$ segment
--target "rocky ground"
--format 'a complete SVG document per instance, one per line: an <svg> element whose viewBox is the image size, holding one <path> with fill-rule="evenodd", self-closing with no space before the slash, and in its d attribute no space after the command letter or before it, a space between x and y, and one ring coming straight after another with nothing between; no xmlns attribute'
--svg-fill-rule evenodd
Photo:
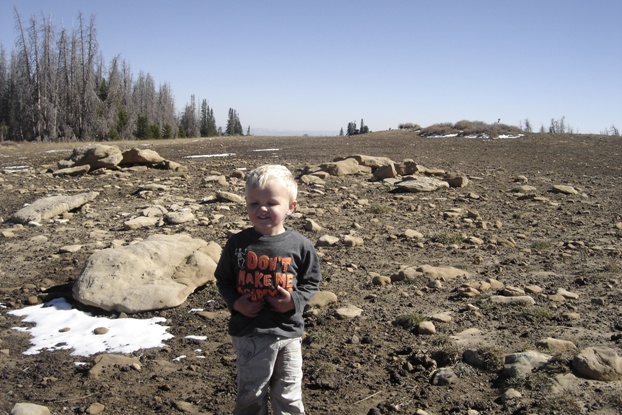
<svg viewBox="0 0 622 415"><path fill-rule="evenodd" d="M288 223L315 242L327 234L340 239L335 245L318 247L324 278L321 289L336 294L337 303L307 313L304 393L308 414L567 414L571 413L618 414L622 405L622 381L595 381L579 375L571 364L573 357L588 347L608 347L622 357L622 142L619 137L535 134L511 139L423 138L406 131L390 131L354 137L245 137L123 143L114 143L123 148L142 146L188 168L183 172L155 169L55 178L45 167L69 156L75 144L0 144L0 255L0 414L8 414L17 402L29 402L47 407L54 414L102 413L121 414L230 413L235 396L235 357L226 333L226 321L218 313L199 315L188 310L223 311L224 305L211 285L195 291L181 307L136 315L140 318L163 316L173 335L164 348L142 350L131 355L140 365L115 364L96 377L89 374L96 357L86 358L87 366L73 365L79 358L64 350L24 356L30 337L13 329L21 319L7 312L67 295L90 254L103 247L140 240L154 233L184 233L224 245L228 232L246 225L243 205L204 202L218 190L242 194L243 182L235 178L234 170L269 163L285 164L298 175L307 167L358 154L388 157L397 162L409 159L429 168L462 172L470 178L468 186L426 193L399 193L389 184L371 181L371 175L330 176L323 186L300 184L299 214ZM37 227L13 227L4 222L25 204L52 194L70 194L94 190L101 194L88 206ZM122 223L150 205L191 208L198 220L180 224L126 231ZM531 350L552 358L520 376L509 375L504 368L505 356ZM438 278L415 271L425 265L458 268L467 276ZM523 294L536 300L534 305L495 303L492 297ZM166 191L136 192L145 183L160 183ZM569 342L577 348L563 351L546 338ZM555 185L573 186L577 194L551 191ZM204 180L215 173L226 176L226 184ZM362 245L344 243L347 235L363 238ZM61 246L81 244L77 252L62 252ZM208 336L202 343L185 338L188 334ZM321 230L306 230L309 218L321 226ZM355 317L342 316L344 308L361 312ZM94 239L93 229L105 230Z"/></svg>

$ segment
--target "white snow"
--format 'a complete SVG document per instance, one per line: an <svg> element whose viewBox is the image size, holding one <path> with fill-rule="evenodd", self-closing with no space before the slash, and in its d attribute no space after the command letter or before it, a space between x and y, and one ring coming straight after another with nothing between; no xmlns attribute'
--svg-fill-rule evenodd
<svg viewBox="0 0 622 415"><path fill-rule="evenodd" d="M168 326L161 325L166 319L159 317L147 319L95 317L88 313L75 309L63 298L57 298L43 305L32 306L8 312L8 314L25 317L23 323L34 323L33 327L14 327L15 330L29 333L32 337L31 341L32 345L24 354L29 355L37 354L44 350L52 351L57 350L73 350L71 354L79 356L88 356L103 352L110 353L130 353L140 349L164 347L164 341L173 338L173 334L167 333ZM108 328L108 333L98 335L93 332L97 328Z"/></svg>

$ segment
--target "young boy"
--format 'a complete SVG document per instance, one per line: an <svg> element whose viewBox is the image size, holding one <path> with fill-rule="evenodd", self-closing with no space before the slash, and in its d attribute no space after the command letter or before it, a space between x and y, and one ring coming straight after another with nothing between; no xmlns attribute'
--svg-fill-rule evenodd
<svg viewBox="0 0 622 415"><path fill-rule="evenodd" d="M286 167L278 165L265 165L250 172L246 180L246 204L248 216L253 226L230 237L224 248L215 273L218 288L230 311L229 331L237 356L237 381L238 393L234 411L235 415L257 414L264 415L268 413L268 394L274 415L303 414L302 391L302 361L301 338L304 328L302 313L306 304L317 291L321 280L319 261L312 243L300 233L285 227L284 220L293 213L297 204L297 184L291 173Z"/></svg>

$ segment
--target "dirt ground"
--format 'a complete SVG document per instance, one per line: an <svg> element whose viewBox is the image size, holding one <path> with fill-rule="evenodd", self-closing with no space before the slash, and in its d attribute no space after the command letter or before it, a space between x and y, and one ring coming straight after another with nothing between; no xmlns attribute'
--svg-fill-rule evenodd
<svg viewBox="0 0 622 415"><path fill-rule="evenodd" d="M45 223L40 227L25 227L0 239L0 414L8 414L16 402L29 402L46 406L55 414L97 413L92 404L101 403L105 414L230 414L235 397L235 358L223 318L204 319L189 309L223 310L225 306L212 285L195 291L181 307L137 315L138 319L162 315L174 336L164 348L144 350L132 354L141 361L141 370L120 366L94 378L87 373L95 357L79 358L64 350L24 356L30 337L11 328L20 325L20 318L6 313L27 306L29 297L36 296L41 303L59 296L70 296L71 285L96 247L89 237L94 228L108 230L112 239L128 242L156 233L185 233L224 245L229 230L238 228L245 218L243 205L220 211L218 204L201 202L217 190L241 193L243 183L232 179L233 170L269 163L285 164L299 176L304 167L354 155L384 156L398 162L409 158L426 167L466 173L470 179L468 186L429 193L400 193L366 175L330 177L323 188L300 183L300 215L287 223L316 242L322 235L361 235L365 244L349 248L344 243L318 248L324 280L320 289L336 293L339 302L306 318L307 333L304 343L304 396L308 414L414 414L419 410L437 414L557 414L582 413L619 414L622 407L622 383L597 382L571 376L570 353L556 355L555 362L521 380L503 378L501 370L504 354L539 349L536 342L548 336L573 341L579 350L593 346L608 346L622 355L622 143L619 137L535 134L513 139L423 138L407 131L388 131L352 137L238 137L147 142L115 143L121 147L146 146L189 169L183 173L154 169L77 177L54 177L43 167L68 157L75 144L0 144L0 231L13 229L4 221L25 204L47 195L99 190L100 196L86 209L75 211L67 223ZM198 206L196 216L208 218L217 213L225 215L218 224L204 222L129 231L123 230L122 222L145 206L159 203ZM530 307L493 304L487 300L492 291L466 299L456 290L466 283L491 278L513 287L538 285L544 292L533 295L537 305ZM404 266L455 266L471 273L471 278L450 280L432 288L424 278L379 286L372 283L373 275L393 276ZM479 369L462 362L463 347L451 337L472 327L482 331L489 363ZM449 313L451 322L435 324L437 333L424 336L402 322L437 313ZM435 386L431 381L433 371L450 366L458 376L452 384ZM167 194L136 195L139 185L154 182L171 185ZM360 317L339 320L335 309L350 305L362 309ZM225 187L202 180L217 171L230 179ZM579 295L561 302L550 296L562 288ZM577 195L550 192L553 184L577 188ZM561 373L573 379L560 394L554 386ZM59 246L80 243L85 247L76 253L58 253ZM500 398L510 386L523 395L508 401ZM31 237L46 234L50 242L32 248ZM308 218L324 228L317 233L304 229ZM536 196L516 190L526 179ZM405 237L407 228L423 233L422 240ZM204 343L184 338L189 335L207 335ZM481 220L476 222L465 212L477 212ZM477 237L483 244L467 243L467 237ZM75 366L77 360L88 362L87 366ZM29 166L25 169L6 169L12 166ZM203 358L195 358L199 347Z"/></svg>

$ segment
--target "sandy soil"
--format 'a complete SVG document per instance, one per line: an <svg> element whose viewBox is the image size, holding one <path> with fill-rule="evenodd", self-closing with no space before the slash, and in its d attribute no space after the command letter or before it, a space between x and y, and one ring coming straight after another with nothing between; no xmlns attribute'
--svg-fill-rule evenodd
<svg viewBox="0 0 622 415"><path fill-rule="evenodd" d="M306 318L304 395L309 414L413 414L420 409L432 414L466 414L469 409L485 414L621 413L622 385L574 378L569 362L572 353L556 355L555 362L519 381L501 376L502 358L509 353L538 349L538 340L551 337L573 341L579 350L592 346L608 346L622 355L622 139L614 137L536 134L514 139L486 140L458 138L426 139L405 131L390 131L355 137L252 137L121 143L119 147L148 146L164 157L188 167L187 173L155 170L66 178L53 177L44 167L66 157L76 144L0 144L0 217L3 222L25 204L47 195L97 190L102 193L89 209L75 211L67 223L46 223L41 227L26 227L0 238L0 377L0 414L8 413L16 402L30 402L47 406L53 414L85 414L94 402L105 406L104 414L230 413L235 396L235 359L223 318L203 319L189 309L224 310L224 304L211 285L197 291L181 307L137 315L141 318L164 316L173 336L165 348L145 350L132 354L141 361L141 371L119 365L94 378L87 373L95 357L86 358L87 366L74 366L80 358L58 351L25 356L30 337L13 329L21 320L6 312L27 306L29 297L36 296L40 302L66 295L96 245L88 237L94 228L110 231L109 239L129 242L156 233L185 233L224 245L228 231L245 220L243 206L218 211L218 204L200 202L218 189L241 193L241 183L231 179L225 188L202 180L215 171L230 178L235 169L282 162L300 175L304 167L358 154L389 157L397 162L409 158L426 167L463 172L471 178L467 187L429 193L405 194L365 176L330 177L323 189L301 184L299 202L303 215L288 223L314 241L324 234L342 237L352 233L365 239L362 246L348 247L343 244L319 248L324 278L321 288L337 294L339 303ZM195 214L206 219L218 213L226 216L216 226L197 223L134 231L123 231L123 220L152 204L199 206ZM494 305L487 300L494 290L466 299L457 290L465 283L491 278L517 288L535 284L543 289L533 307ZM471 278L450 280L433 289L425 278L378 287L371 282L374 275L392 276L405 266L455 266L471 273ZM465 348L451 337L469 328L480 329L486 340L478 349L486 351L490 363L484 368L475 368L461 361ZM435 323L437 334L423 335L397 322L429 316L448 312L451 322ZM432 385L431 374L439 367L451 367L458 376L454 384ZM140 184L155 181L171 185L170 192L140 196L134 193ZM349 305L363 309L360 318L337 319L335 309ZM535 188L535 198L516 191L521 175ZM579 191L575 196L550 192L554 184L570 185ZM560 287L577 294L578 298L555 302L553 295ZM569 379L564 393L556 393L554 378L562 373ZM58 253L60 246L83 243L84 249L74 253ZM505 401L499 397L511 386L523 397ZM324 228L319 232L306 231L304 224L310 217ZM406 229L418 230L425 236L418 240L403 236ZM32 236L47 235L50 242L33 247ZM184 336L205 334L209 340L199 343ZM221 157L188 158L188 155L229 154ZM25 170L7 172L6 166L30 166ZM481 245L464 242L470 236L483 240ZM478 212L480 220L469 217L468 212ZM568 313L577 313L578 319L568 319ZM0 230L13 230L5 222ZM199 347L203 358L195 358Z"/></svg>

